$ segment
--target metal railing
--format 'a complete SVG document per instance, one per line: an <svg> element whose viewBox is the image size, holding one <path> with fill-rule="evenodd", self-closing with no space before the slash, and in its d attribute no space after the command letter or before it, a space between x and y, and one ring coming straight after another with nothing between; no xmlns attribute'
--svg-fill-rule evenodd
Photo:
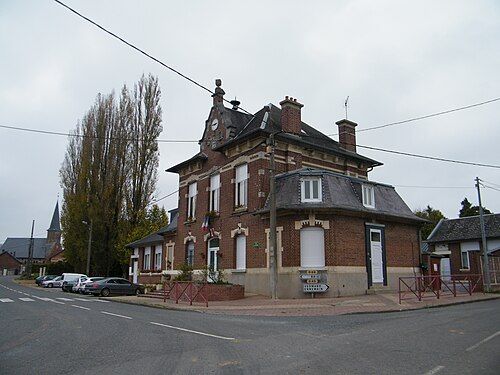
<svg viewBox="0 0 500 375"><path fill-rule="evenodd" d="M412 299L417 297L420 302L424 298L439 298L445 295L452 295L454 296L466 294L472 295L473 292L483 292L483 275L477 274L468 274L470 275L425 276L403 277L399 277L399 304L406 299Z"/></svg>
<svg viewBox="0 0 500 375"><path fill-rule="evenodd" d="M164 282L163 285L164 301L165 303L167 298L174 299L177 305L180 300L187 301L192 305L193 301L201 301L205 303L206 307L208 307L208 291L207 282L198 282L188 281L184 282L176 281L170 282Z"/></svg>

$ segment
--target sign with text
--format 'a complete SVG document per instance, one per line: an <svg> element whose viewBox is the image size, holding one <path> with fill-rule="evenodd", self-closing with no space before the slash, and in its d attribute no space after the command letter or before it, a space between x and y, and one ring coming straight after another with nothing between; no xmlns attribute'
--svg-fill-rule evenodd
<svg viewBox="0 0 500 375"><path fill-rule="evenodd" d="M322 275L316 274L302 274L301 277L302 280L320 280L321 276Z"/></svg>
<svg viewBox="0 0 500 375"><path fill-rule="evenodd" d="M312 293L317 292L326 292L329 288L330 287L326 284L322 284L306 283L307 284L303 284L303 291L306 292Z"/></svg>

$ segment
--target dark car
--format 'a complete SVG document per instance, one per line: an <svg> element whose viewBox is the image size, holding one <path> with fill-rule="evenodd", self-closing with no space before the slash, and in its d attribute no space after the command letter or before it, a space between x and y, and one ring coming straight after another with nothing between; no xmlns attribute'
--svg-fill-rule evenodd
<svg viewBox="0 0 500 375"><path fill-rule="evenodd" d="M40 276L35 279L35 283L39 286L41 286L43 281L48 281L53 279L57 277L57 275L42 275L44 276Z"/></svg>
<svg viewBox="0 0 500 375"><path fill-rule="evenodd" d="M100 295L106 297L112 295L137 295L142 293L142 285L140 284L132 283L128 280L123 278L112 277L86 284L84 288L84 294L92 294L96 296Z"/></svg>

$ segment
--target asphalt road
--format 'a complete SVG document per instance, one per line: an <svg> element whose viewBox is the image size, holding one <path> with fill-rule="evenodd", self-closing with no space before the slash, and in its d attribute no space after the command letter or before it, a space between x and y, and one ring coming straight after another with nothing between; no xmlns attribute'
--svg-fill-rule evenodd
<svg viewBox="0 0 500 375"><path fill-rule="evenodd" d="M57 289L36 289L18 285L9 277L0 277L0 374L316 374L496 374L500 374L500 300L487 301L448 307L395 313L351 315L327 317L267 318L203 314L194 312L168 310L111 302L97 298L64 293Z"/></svg>

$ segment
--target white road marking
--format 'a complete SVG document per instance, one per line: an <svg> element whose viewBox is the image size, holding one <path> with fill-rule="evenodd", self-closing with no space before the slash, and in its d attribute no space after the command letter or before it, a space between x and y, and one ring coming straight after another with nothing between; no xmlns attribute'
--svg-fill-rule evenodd
<svg viewBox="0 0 500 375"><path fill-rule="evenodd" d="M7 302L15 302L11 299L7 298L2 298L1 300L0 298L0 302L6 303Z"/></svg>
<svg viewBox="0 0 500 375"><path fill-rule="evenodd" d="M497 331L497 332L482 340L476 344L466 349L467 352L472 351L479 347L481 345L492 339L497 336L500 335L500 331Z"/></svg>
<svg viewBox="0 0 500 375"><path fill-rule="evenodd" d="M93 301L105 303L109 303L110 301L103 300L99 299L93 299Z"/></svg>
<svg viewBox="0 0 500 375"><path fill-rule="evenodd" d="M57 299L58 300L70 302L75 301L72 299L67 298L59 297L55 299Z"/></svg>
<svg viewBox="0 0 500 375"><path fill-rule="evenodd" d="M221 336L202 332L198 331L191 330L179 327L172 326L164 324L154 322L150 322L151 324L160 326L172 329L190 333L195 334L211 337L226 340L237 340L234 338Z"/></svg>
<svg viewBox="0 0 500 375"><path fill-rule="evenodd" d="M128 319L132 319L134 318L122 315L111 313L103 311L101 311L101 313L109 315L123 318Z"/></svg>
<svg viewBox="0 0 500 375"><path fill-rule="evenodd" d="M74 300L87 302L92 301L91 299L81 298L74 298Z"/></svg>
<svg viewBox="0 0 500 375"><path fill-rule="evenodd" d="M441 366L437 366L428 372L424 374L426 375L432 375L436 374L440 371L444 369L446 367L439 365Z"/></svg>
<svg viewBox="0 0 500 375"><path fill-rule="evenodd" d="M29 298L25 297L27 298L18 298L22 301L29 302L34 301L36 300Z"/></svg>
<svg viewBox="0 0 500 375"><path fill-rule="evenodd" d="M77 305L70 305L76 308L78 308L86 310L90 310L90 308L85 307Z"/></svg>

